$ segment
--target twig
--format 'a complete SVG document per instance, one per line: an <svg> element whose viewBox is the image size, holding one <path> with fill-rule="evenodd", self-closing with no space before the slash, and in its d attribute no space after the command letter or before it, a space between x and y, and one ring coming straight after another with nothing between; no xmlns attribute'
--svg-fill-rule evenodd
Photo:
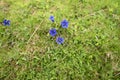
<svg viewBox="0 0 120 80"><path fill-rule="evenodd" d="M31 40L32 38L39 28L39 27L42 23L44 21L43 19L38 27L37 25L37 27L34 31L32 35L30 37L27 42L27 45Z"/></svg>
<svg viewBox="0 0 120 80"><path fill-rule="evenodd" d="M96 13L106 11L102 9L101 10L91 13L81 18L83 19L89 16L94 16Z"/></svg>
<svg viewBox="0 0 120 80"><path fill-rule="evenodd" d="M120 72L119 72L114 76L116 76L120 75Z"/></svg>
<svg viewBox="0 0 120 80"><path fill-rule="evenodd" d="M27 42L27 46L29 44L32 38L35 34L39 28L43 22L45 20L42 20L40 24L40 25L38 25L36 29L34 31L30 37ZM25 46L27 47L25 52L27 52L28 48L29 47Z"/></svg>

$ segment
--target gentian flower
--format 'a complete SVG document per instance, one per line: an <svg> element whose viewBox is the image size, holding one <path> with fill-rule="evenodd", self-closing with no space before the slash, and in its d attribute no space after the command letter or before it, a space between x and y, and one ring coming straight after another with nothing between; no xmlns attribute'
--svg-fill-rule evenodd
<svg viewBox="0 0 120 80"><path fill-rule="evenodd" d="M68 28L69 22L68 21L64 19L61 23L62 28Z"/></svg>
<svg viewBox="0 0 120 80"><path fill-rule="evenodd" d="M60 37L59 36L56 40L56 41L58 44L62 44L64 42L64 38Z"/></svg>
<svg viewBox="0 0 120 80"><path fill-rule="evenodd" d="M51 36L55 36L57 33L56 29L54 28L49 30L49 33Z"/></svg>
<svg viewBox="0 0 120 80"><path fill-rule="evenodd" d="M10 26L10 20L6 20L6 18L3 22L3 25L6 26Z"/></svg>
<svg viewBox="0 0 120 80"><path fill-rule="evenodd" d="M54 21L54 16L50 16L49 20L50 19L53 23Z"/></svg>

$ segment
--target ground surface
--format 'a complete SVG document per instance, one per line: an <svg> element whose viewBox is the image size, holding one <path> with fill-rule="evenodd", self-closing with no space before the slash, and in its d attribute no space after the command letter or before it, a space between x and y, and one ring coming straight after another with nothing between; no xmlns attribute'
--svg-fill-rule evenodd
<svg viewBox="0 0 120 80"><path fill-rule="evenodd" d="M5 19L11 20L11 25L8 27L0 24L0 80L120 80L120 0L0 0L0 23ZM53 27L58 28L60 23L63 19L67 19L69 21L69 25L68 29L60 29L61 31L59 35L65 38L65 44L59 45L55 42L55 38L52 38L49 34L49 29ZM55 25L49 19L50 15L54 15L55 19Z"/></svg>

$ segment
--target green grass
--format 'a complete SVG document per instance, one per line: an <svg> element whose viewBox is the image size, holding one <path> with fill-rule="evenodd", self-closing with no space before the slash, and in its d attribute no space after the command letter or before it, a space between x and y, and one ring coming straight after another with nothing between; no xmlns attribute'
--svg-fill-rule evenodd
<svg viewBox="0 0 120 80"><path fill-rule="evenodd" d="M0 22L1 22L5 19L11 20L11 24L10 27L3 26L2 23L0 25L0 80L120 80L120 0L0 0ZM70 23L68 29L63 29L60 35L66 39L63 45L59 45L55 42L55 38L51 38L49 34L49 29L53 27L58 28L60 23L63 19L67 19ZM53 25L49 19L50 14L55 16L55 21L56 25Z"/></svg>

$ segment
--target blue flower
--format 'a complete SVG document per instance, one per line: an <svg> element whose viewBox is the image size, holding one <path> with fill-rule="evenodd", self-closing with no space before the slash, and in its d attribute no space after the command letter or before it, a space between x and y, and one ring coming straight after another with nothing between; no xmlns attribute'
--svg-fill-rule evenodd
<svg viewBox="0 0 120 80"><path fill-rule="evenodd" d="M51 36L55 36L57 33L56 29L54 28L49 30L49 33Z"/></svg>
<svg viewBox="0 0 120 80"><path fill-rule="evenodd" d="M56 40L56 41L58 44L62 44L64 42L64 38L60 37L59 36Z"/></svg>
<svg viewBox="0 0 120 80"><path fill-rule="evenodd" d="M62 28L68 28L69 22L68 21L64 19L61 23Z"/></svg>
<svg viewBox="0 0 120 80"><path fill-rule="evenodd" d="M5 26L10 26L10 20L8 20L4 19L3 24Z"/></svg>
<svg viewBox="0 0 120 80"><path fill-rule="evenodd" d="M53 23L54 21L54 16L50 16L49 20L50 19Z"/></svg>

